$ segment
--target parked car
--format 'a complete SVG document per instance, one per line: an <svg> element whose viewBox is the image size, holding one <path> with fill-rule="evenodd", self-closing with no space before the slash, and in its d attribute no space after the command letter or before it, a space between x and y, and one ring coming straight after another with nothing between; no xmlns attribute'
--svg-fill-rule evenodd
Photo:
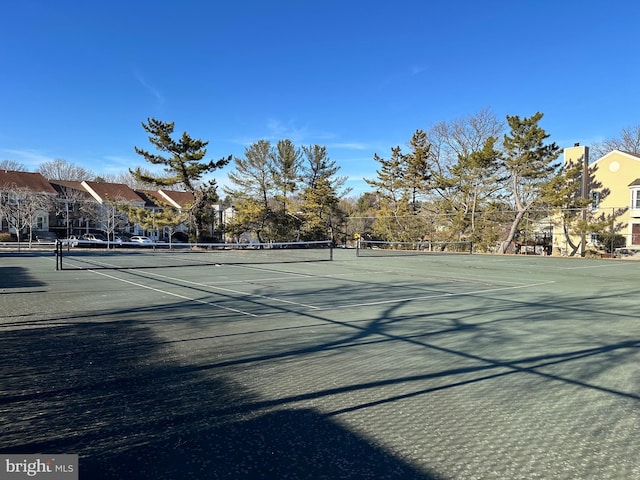
<svg viewBox="0 0 640 480"><path fill-rule="evenodd" d="M143 244L145 245L153 243L151 239L148 237L135 235L137 236L132 236L130 239L131 242Z"/></svg>
<svg viewBox="0 0 640 480"><path fill-rule="evenodd" d="M108 241L104 235L97 233L88 233L81 236L82 242L78 242L80 246L106 246Z"/></svg>
<svg viewBox="0 0 640 480"><path fill-rule="evenodd" d="M75 235L70 235L69 238L68 238L61 240L62 244L65 246L77 247L79 242L79 237Z"/></svg>
<svg viewBox="0 0 640 480"><path fill-rule="evenodd" d="M113 242L117 244L119 246L125 243L131 242L131 238L125 235L117 235L113 238Z"/></svg>
<svg viewBox="0 0 640 480"><path fill-rule="evenodd" d="M57 240L57 236L54 232L44 231L39 231L34 234L38 243L53 243Z"/></svg>

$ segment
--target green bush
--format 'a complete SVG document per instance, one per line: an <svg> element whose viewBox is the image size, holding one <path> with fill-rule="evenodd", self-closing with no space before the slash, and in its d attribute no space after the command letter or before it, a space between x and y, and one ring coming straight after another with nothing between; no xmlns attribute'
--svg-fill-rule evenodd
<svg viewBox="0 0 640 480"><path fill-rule="evenodd" d="M617 233L603 232L598 234L598 238L597 242L599 247L603 250L608 253L614 253L616 248L621 248L626 246L626 240L624 236Z"/></svg>

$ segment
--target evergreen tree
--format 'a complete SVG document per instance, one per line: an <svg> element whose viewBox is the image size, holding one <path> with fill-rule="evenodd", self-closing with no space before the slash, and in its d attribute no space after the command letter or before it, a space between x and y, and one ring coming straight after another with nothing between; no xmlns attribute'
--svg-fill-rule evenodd
<svg viewBox="0 0 640 480"><path fill-rule="evenodd" d="M259 242L264 242L274 228L270 223L274 216L272 201L275 184L270 163L271 153L271 143L265 140L260 140L245 149L244 158L234 158L235 170L229 174L229 179L235 187L224 189L226 193L234 198L236 211L232 224L227 229L237 236L249 231L256 234Z"/></svg>
<svg viewBox="0 0 640 480"><path fill-rule="evenodd" d="M447 175L436 175L439 191L444 192L443 200L452 221L451 225L455 234L459 240L466 236L476 241L476 214L481 207L486 206L494 195L500 188L500 152L495 149L496 138L489 136L481 149L460 154L456 163L446 168Z"/></svg>
<svg viewBox="0 0 640 480"><path fill-rule="evenodd" d="M582 161L566 163L554 178L547 184L542 192L544 202L550 207L558 211L564 237L564 244L569 248L563 253L569 256L582 255L586 254L587 237L596 233L604 248L615 243L616 236L626 225L619 222L619 217L625 213L627 207L614 208L609 212L598 212L593 204L594 199L583 194L583 166ZM595 180L595 173L598 168L597 164L588 167L586 182L589 186L589 191L597 191L598 197L598 202L605 200L611 192L600 183Z"/></svg>
<svg viewBox="0 0 640 480"><path fill-rule="evenodd" d="M379 211L374 226L374 234L382 239L392 241L407 241L416 239L419 234L413 230L409 219L413 214L413 209L411 205L409 191L406 187L405 180L406 156L402 153L401 148L398 146L391 149L391 155L389 159L382 158L378 154L374 154L374 160L380 163L380 169L376 171L377 180L364 179L367 183L373 187L379 196Z"/></svg>
<svg viewBox="0 0 640 480"><path fill-rule="evenodd" d="M340 168L328 157L325 146L314 145L306 147L302 147L303 155L307 162L302 165L302 178L303 188L301 210L304 222L301 227L300 235L303 240L325 240L328 234L334 237L334 228L344 221L344 214L339 207L339 195L338 191L345 183L347 177L335 177Z"/></svg>
<svg viewBox="0 0 640 480"><path fill-rule="evenodd" d="M293 200L293 195L299 188L301 161L302 152L288 139L278 141L277 145L272 149L270 159L270 167L276 193L275 199L280 208L274 209L273 225L275 229L275 241L288 241L297 236L301 226L301 220L296 214L297 208L290 204Z"/></svg>
<svg viewBox="0 0 640 480"><path fill-rule="evenodd" d="M196 242L201 238L204 223L212 204L218 200L216 180L202 181L203 176L227 165L231 160L231 156L215 161L205 161L207 141L193 138L185 131L177 142L172 137L174 130L174 122L164 122L150 117L147 123L142 123L143 128L149 135L149 140L159 153L152 153L134 146L136 153L142 156L145 160L153 165L160 165L164 167L165 175L155 176L143 171L140 167L129 171L137 180L160 187L170 187L179 185L194 195L194 202L188 209L194 222Z"/></svg>
<svg viewBox="0 0 640 480"><path fill-rule="evenodd" d="M281 213L286 213L288 200L293 193L297 191L301 164L301 151L295 146L291 140L287 139L279 141L271 153L271 172L275 187L278 192L277 197L282 206Z"/></svg>
<svg viewBox="0 0 640 480"><path fill-rule="evenodd" d="M413 214L417 214L420 209L419 197L425 194L431 190L431 186L429 183L432 178L431 146L428 142L427 136L425 132L421 130L417 130L412 137L410 141L410 153L404 156L405 165L402 173L405 187L408 191L410 206Z"/></svg>
<svg viewBox="0 0 640 480"><path fill-rule="evenodd" d="M417 130L412 137L409 144L410 152L405 154L399 146L391 149L391 155L389 159L384 159L374 153L374 160L380 163L381 168L377 172L377 180L364 179L368 184L374 187L378 198L379 213L374 226L374 235L386 240L411 241L422 239L425 235L424 219L419 216L422 209L422 200L433 188L433 165L430 145L426 133L421 130Z"/></svg>
<svg viewBox="0 0 640 480"><path fill-rule="evenodd" d="M521 118L517 116L507 116L507 121L512 131L504 136L504 154L503 163L515 211L515 215L508 234L502 246L502 253L506 252L517 233L520 223L528 211L537 203L541 201L543 192L546 185L554 175L558 165L554 163L560 154L560 149L555 143L545 144L545 140L550 136L538 124L544 115L539 112L528 118Z"/></svg>

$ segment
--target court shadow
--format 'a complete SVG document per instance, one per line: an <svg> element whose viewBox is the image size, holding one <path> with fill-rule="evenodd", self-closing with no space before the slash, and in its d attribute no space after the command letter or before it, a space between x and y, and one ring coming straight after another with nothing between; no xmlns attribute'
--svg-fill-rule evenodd
<svg viewBox="0 0 640 480"><path fill-rule="evenodd" d="M394 479L435 479L435 477L418 471L384 451L314 411L305 409L277 411L239 422L233 422L202 432L197 436L189 438L170 436L148 446L137 447L113 458L106 458L99 462L86 461L82 470L90 472L92 478L120 478L123 471L136 471L137 478L198 479L344 479L367 478ZM114 460L117 468L113 470Z"/></svg>
<svg viewBox="0 0 640 480"><path fill-rule="evenodd" d="M156 342L150 330L133 321L76 324L57 327L4 331L0 358L1 371L0 416L5 427L0 442L0 451L6 453L76 453L80 455L80 479L86 479L241 479L368 478L437 479L433 474L419 470L315 410L259 408L259 399L222 374L198 372L174 359Z"/></svg>
<svg viewBox="0 0 640 480"><path fill-rule="evenodd" d="M0 266L0 289L17 288L23 288L43 286L44 283L36 279L30 274L28 269L17 266Z"/></svg>

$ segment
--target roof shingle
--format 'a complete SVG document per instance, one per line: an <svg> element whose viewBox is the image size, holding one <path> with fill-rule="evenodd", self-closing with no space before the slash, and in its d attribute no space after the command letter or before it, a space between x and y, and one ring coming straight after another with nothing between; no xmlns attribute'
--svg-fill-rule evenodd
<svg viewBox="0 0 640 480"><path fill-rule="evenodd" d="M57 193L46 178L39 173L35 172L24 172L5 170L0 170L0 187L5 188L11 188L26 189L38 193L56 195Z"/></svg>

